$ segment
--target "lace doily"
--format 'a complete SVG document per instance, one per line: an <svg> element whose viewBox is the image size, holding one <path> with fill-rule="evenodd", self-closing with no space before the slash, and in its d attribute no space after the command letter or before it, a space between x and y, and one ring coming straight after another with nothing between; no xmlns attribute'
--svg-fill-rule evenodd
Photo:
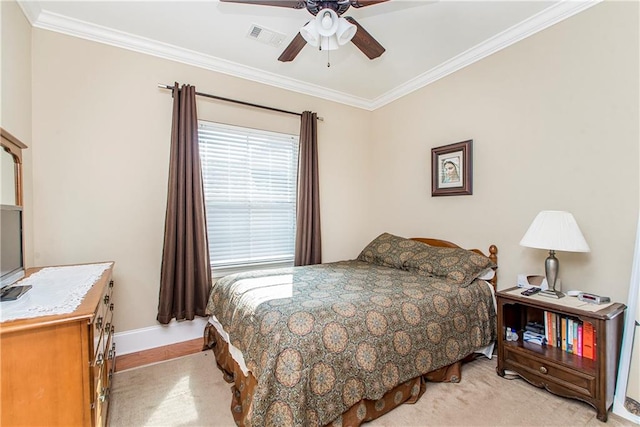
<svg viewBox="0 0 640 427"><path fill-rule="evenodd" d="M71 313L79 306L87 292L112 263L102 263L100 264L93 264L53 267L47 267L16 283L15 285L31 285L32 289L15 301L4 301L0 303L0 322L49 315L55 315Z"/></svg>

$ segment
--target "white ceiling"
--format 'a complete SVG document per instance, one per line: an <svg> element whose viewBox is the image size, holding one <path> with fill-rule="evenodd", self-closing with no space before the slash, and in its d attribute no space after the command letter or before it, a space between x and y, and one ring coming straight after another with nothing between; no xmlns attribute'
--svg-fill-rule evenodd
<svg viewBox="0 0 640 427"><path fill-rule="evenodd" d="M18 1L33 26L170 59L366 109L373 110L594 5L600 0L540 1L508 1L394 0L357 9L352 7L342 16L352 16L386 48L386 53L371 61L351 43L328 53L306 45L293 62L283 63L276 59L311 16L307 10L257 5L225 3L217 1L47 1ZM247 37L252 24L283 34L286 38L278 48Z"/></svg>

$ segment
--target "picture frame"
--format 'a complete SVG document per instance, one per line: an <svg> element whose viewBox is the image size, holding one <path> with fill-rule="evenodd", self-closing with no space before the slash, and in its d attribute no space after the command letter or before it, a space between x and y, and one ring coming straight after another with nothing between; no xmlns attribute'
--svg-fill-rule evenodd
<svg viewBox="0 0 640 427"><path fill-rule="evenodd" d="M472 150L473 140L469 140L433 148L431 150L432 188L432 196L472 195Z"/></svg>

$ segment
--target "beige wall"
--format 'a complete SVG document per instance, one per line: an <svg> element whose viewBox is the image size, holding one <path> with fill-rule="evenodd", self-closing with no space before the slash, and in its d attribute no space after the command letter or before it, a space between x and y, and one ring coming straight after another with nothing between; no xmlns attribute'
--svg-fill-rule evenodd
<svg viewBox="0 0 640 427"><path fill-rule="evenodd" d="M1 59L1 96L2 108L1 113L2 126L20 140L28 144L31 138L31 26L16 2L0 2L2 44Z"/></svg>
<svg viewBox="0 0 640 427"><path fill-rule="evenodd" d="M545 251L521 247L519 242L536 214L543 209L567 210L573 213L591 248L590 254L558 253L564 290L577 289L607 295L626 304L630 277L639 199L639 67L638 3L605 2L516 44L373 113L375 199L373 210L377 216L369 225L373 234L380 229L407 236L426 235L449 239L464 245L486 249L490 243L499 247L499 288L514 286L517 273L544 273ZM473 138L473 196L431 197L430 148Z"/></svg>
<svg viewBox="0 0 640 427"><path fill-rule="evenodd" d="M31 177L33 144L32 143L32 126L31 47L31 26L18 5L12 1L0 1L1 27L1 47L0 70L1 76L0 93L0 126L30 147L23 151L23 164L25 172L23 176L23 202L24 206L26 262L32 263L32 221L32 181ZM6 172L6 165L3 161L2 177Z"/></svg>
<svg viewBox="0 0 640 427"><path fill-rule="evenodd" d="M35 265L116 260L117 298L119 331L155 325L164 217L171 107L171 96L156 83L189 82L202 91L294 110L313 109L326 119L319 125L324 257L328 261L354 257L368 241L384 230L406 236L434 236L485 249L492 242L500 247L500 288L512 285L518 272L541 272L546 252L519 247L518 242L536 213L543 209L565 209L573 212L593 251L589 254L559 253L565 286L604 294L626 302L639 196L638 4L603 3L372 113L197 68L38 29L33 29L33 232L36 238L30 255ZM430 197L430 148L474 138L474 196ZM298 119L199 98L199 117L222 122L296 133Z"/></svg>
<svg viewBox="0 0 640 427"><path fill-rule="evenodd" d="M200 91L296 111L315 110L325 119L319 125L323 249L325 261L355 257L367 237L361 221L367 214L366 178L369 172L370 113L365 111L177 63L52 32L33 29L33 138L37 146L33 153L35 260L36 265L63 264L115 260L116 302L118 308L115 321L120 332L155 325L164 227L172 103L171 92L158 88L156 84L191 83ZM197 107L200 119L285 132L299 133L300 118L199 98Z"/></svg>

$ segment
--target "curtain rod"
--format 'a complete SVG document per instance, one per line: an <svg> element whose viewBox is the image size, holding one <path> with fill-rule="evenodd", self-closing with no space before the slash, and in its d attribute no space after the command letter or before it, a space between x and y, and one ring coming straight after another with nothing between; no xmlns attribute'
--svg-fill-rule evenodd
<svg viewBox="0 0 640 427"><path fill-rule="evenodd" d="M227 98L209 94L198 92L196 90L196 95L228 102L239 104L252 107L259 108L282 113L300 116L303 114L295 112L276 108L261 105L238 100ZM173 91L174 87L173 85L158 84L158 88L168 89ZM324 120L321 116L316 118L320 121Z"/></svg>

